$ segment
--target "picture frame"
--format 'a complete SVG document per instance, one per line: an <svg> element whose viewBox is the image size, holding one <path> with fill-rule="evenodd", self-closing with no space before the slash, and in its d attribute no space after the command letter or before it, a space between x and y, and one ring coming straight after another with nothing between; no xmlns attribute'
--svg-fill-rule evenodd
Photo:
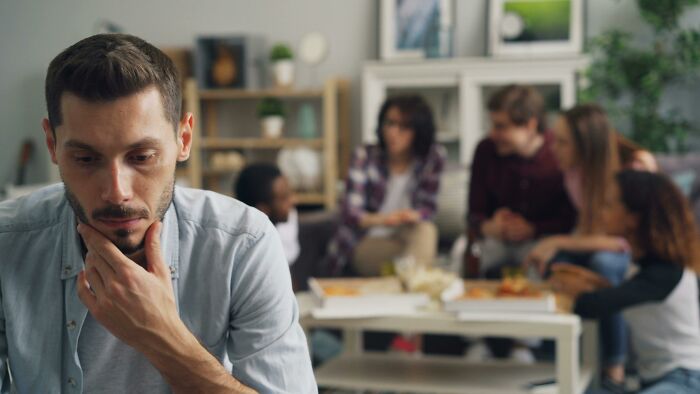
<svg viewBox="0 0 700 394"><path fill-rule="evenodd" d="M491 56L541 56L574 55L581 53L583 40L583 0L489 0L488 48Z"/></svg>
<svg viewBox="0 0 700 394"><path fill-rule="evenodd" d="M453 0L380 0L380 55L381 60L408 59L420 59L426 57L426 40L440 40L434 44L440 47L442 52L452 54L451 31L453 23ZM446 36L445 31L451 32Z"/></svg>
<svg viewBox="0 0 700 394"><path fill-rule="evenodd" d="M264 84L264 78L265 54L264 41L261 37L253 36L233 35L231 36L212 36L198 37L196 41L196 48L194 62L195 75L199 87L203 89L244 89L261 88Z"/></svg>

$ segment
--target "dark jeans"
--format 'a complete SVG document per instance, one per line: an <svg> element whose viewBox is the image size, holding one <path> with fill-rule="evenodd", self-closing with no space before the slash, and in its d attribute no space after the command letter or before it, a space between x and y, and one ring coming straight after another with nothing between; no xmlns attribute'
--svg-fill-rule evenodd
<svg viewBox="0 0 700 394"><path fill-rule="evenodd" d="M551 263L564 262L582 266L595 272L606 278L613 286L617 286L624 280L630 261L630 254L601 251L593 253L560 252L552 259ZM616 365L624 363L626 357L628 340L626 324L620 312L600 319L599 326L602 349L602 354L604 366Z"/></svg>

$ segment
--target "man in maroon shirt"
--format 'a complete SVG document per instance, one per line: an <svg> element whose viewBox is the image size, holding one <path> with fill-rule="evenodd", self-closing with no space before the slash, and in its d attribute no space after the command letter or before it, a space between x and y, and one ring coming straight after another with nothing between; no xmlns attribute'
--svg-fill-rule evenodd
<svg viewBox="0 0 700 394"><path fill-rule="evenodd" d="M528 86L510 85L498 91L489 99L488 106L492 126L488 136L477 145L472 166L469 196L468 223L469 235L480 242L480 273L506 265L521 263L537 238L545 235L570 232L575 222L575 211L564 188L562 176L550 148L553 141L551 134L546 132L544 104L542 97L534 88Z"/></svg>

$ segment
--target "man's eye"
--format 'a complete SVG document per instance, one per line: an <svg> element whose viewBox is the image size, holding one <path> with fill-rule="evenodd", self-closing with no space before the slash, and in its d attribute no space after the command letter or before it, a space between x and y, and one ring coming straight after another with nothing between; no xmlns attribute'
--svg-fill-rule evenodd
<svg viewBox="0 0 700 394"><path fill-rule="evenodd" d="M155 156L155 154L151 153L147 154L135 154L130 157L131 161L141 164L147 163L153 160Z"/></svg>
<svg viewBox="0 0 700 394"><path fill-rule="evenodd" d="M85 165L93 164L97 161L96 157L92 156L86 156L76 156L75 159L78 164Z"/></svg>

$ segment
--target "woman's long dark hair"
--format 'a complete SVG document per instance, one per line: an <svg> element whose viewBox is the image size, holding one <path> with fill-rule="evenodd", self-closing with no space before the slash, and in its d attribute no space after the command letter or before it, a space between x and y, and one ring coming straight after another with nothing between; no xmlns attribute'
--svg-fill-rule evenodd
<svg viewBox="0 0 700 394"><path fill-rule="evenodd" d="M414 95L409 96L397 96L389 98L383 103L379 113L376 134L378 139L379 145L383 152L386 152L386 147L383 135L383 126L387 112L391 108L396 107L400 112L404 120L413 131L414 137L412 147L412 152L415 157L422 159L426 158L435 141L435 126L432 111L426 102L420 96Z"/></svg>
<svg viewBox="0 0 700 394"><path fill-rule="evenodd" d="M636 215L639 221L635 240L644 250L645 254L662 260L671 262L700 271L700 237L695 219L687 200L680 190L667 176L644 171L624 170L615 176L620 189L622 202L628 211Z"/></svg>

